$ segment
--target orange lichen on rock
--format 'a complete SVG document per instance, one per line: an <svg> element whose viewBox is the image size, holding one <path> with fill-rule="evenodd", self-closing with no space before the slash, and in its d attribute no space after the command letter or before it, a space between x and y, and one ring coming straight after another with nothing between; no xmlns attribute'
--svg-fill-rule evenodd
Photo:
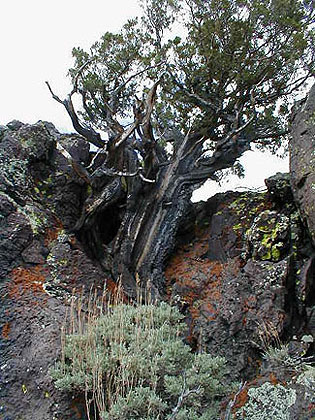
<svg viewBox="0 0 315 420"><path fill-rule="evenodd" d="M6 340L9 339L9 336L11 328L9 322L6 322L2 328L2 338Z"/></svg>
<svg viewBox="0 0 315 420"><path fill-rule="evenodd" d="M218 310L214 304L208 301L208 302L203 303L200 308L200 313L207 318L208 321L212 321L216 319L218 315Z"/></svg>
<svg viewBox="0 0 315 420"><path fill-rule="evenodd" d="M249 398L248 397L248 387L246 387L242 389L237 396L235 403L233 407L233 412L234 412L243 407L247 402Z"/></svg>
<svg viewBox="0 0 315 420"><path fill-rule="evenodd" d="M272 372L271 374L270 372L269 378L270 382L274 385L278 384L279 382L275 374Z"/></svg>
<svg viewBox="0 0 315 420"><path fill-rule="evenodd" d="M63 229L63 226L60 220L57 220L55 226L46 230L45 239L45 246L47 246L57 239L60 233Z"/></svg>
<svg viewBox="0 0 315 420"><path fill-rule="evenodd" d="M11 274L12 282L9 287L9 296L12 298L18 299L27 294L36 295L44 293L43 285L45 281L44 269L41 265L37 265L37 266L29 268L21 267L16 268L12 270Z"/></svg>
<svg viewBox="0 0 315 420"><path fill-rule="evenodd" d="M176 296L176 300L188 309L190 316L189 331L187 339L190 343L194 341L194 325L197 319L201 316L205 318L209 321L215 320L219 313L218 309L221 299L222 289L222 271L225 265L217 261L212 261L205 257L208 250L207 232L199 230L197 240L192 244L182 246L172 258L166 268L165 275L167 282L167 294L170 299Z"/></svg>

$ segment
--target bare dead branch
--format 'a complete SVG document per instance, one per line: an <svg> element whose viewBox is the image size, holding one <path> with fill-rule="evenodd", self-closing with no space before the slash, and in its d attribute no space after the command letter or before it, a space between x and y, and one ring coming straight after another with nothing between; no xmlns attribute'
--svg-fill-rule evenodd
<svg viewBox="0 0 315 420"><path fill-rule="evenodd" d="M146 139L152 140L149 132L151 131L150 118L151 114L153 110L154 103L157 87L160 82L161 81L157 81L152 87L149 92L145 104L145 114L141 116L141 112L135 112L135 120L127 130L124 130L116 141L114 147L117 148L121 146L137 128L141 125ZM140 103L137 109L141 108L141 103Z"/></svg>
<svg viewBox="0 0 315 420"><path fill-rule="evenodd" d="M143 176L144 175L140 172L139 171L139 176L144 182L151 183L155 183L156 181L155 179L151 180L153 179L149 179Z"/></svg>
<svg viewBox="0 0 315 420"><path fill-rule="evenodd" d="M224 420L231 420L231 416L233 407L234 407L238 397L241 393L246 387L247 386L247 382L245 380L244 384L242 381L241 383L238 391L234 396L233 400L229 401L229 403L227 407L225 415Z"/></svg>
<svg viewBox="0 0 315 420"><path fill-rule="evenodd" d="M212 109L217 114L220 109L211 102L206 100L200 96L196 94L189 91L183 84L178 81L172 73L171 73L169 69L168 71L172 78L174 82L180 89L184 94L190 98L195 99L199 105Z"/></svg>
<svg viewBox="0 0 315 420"><path fill-rule="evenodd" d="M103 153L104 153L104 147L103 149L99 149L93 158L90 164L87 168L88 169L90 169L94 167L95 163L98 159L99 156ZM108 154L105 150L106 155L108 155Z"/></svg>
<svg viewBox="0 0 315 420"><path fill-rule="evenodd" d="M86 98L87 92L85 90L81 89L80 88L79 92L81 95L82 101L82 105L85 111L89 117L92 122L95 121L95 116L91 111L87 104L87 100Z"/></svg>
<svg viewBox="0 0 315 420"><path fill-rule="evenodd" d="M46 84L52 96L57 102L62 104L65 108L72 122L74 129L80 134L85 137L87 141L93 144L98 147L104 147L104 142L101 138L100 134L96 132L93 128L89 128L85 127L81 124L77 115L74 108L72 101L72 96L74 92L72 92L68 95L67 99L61 100L53 91L48 81L45 81Z"/></svg>
<svg viewBox="0 0 315 420"><path fill-rule="evenodd" d="M77 73L74 79L73 86L74 84L74 86L71 92L71 95L77 92L77 90L78 80L83 71L89 64L95 60L95 58L92 58L84 63L77 71Z"/></svg>
<svg viewBox="0 0 315 420"><path fill-rule="evenodd" d="M136 171L132 172L129 172L119 171L109 168L103 168L102 171L105 174L109 176L132 177L134 177L139 174L139 167Z"/></svg>
<svg viewBox="0 0 315 420"><path fill-rule="evenodd" d="M220 145L223 144L227 143L231 138L238 135L243 131L252 123L255 118L254 114L252 117L247 120L244 124L237 128L229 132L223 140L223 141L220 142Z"/></svg>
<svg viewBox="0 0 315 420"><path fill-rule="evenodd" d="M162 61L155 65L149 66L133 74L129 77L128 76L127 80L122 83L116 88L115 89L113 93L116 94L120 92L131 80L152 69L155 68L159 67L166 63L165 61Z"/></svg>
<svg viewBox="0 0 315 420"><path fill-rule="evenodd" d="M154 83L149 92L145 103L146 111L146 115L145 115L141 124L143 126L144 126L149 123L150 119L153 109L156 96L157 86L159 85L160 81L159 79L158 81Z"/></svg>
<svg viewBox="0 0 315 420"><path fill-rule="evenodd" d="M123 144L134 131L137 127L139 125L139 121L136 120L129 128L122 133L118 141L115 142L115 148L117 148Z"/></svg>
<svg viewBox="0 0 315 420"><path fill-rule="evenodd" d="M265 132L260 134L256 134L254 138L254 139L251 140L252 143L259 143L259 141L268 139L277 138L287 135L290 133L290 130L284 130L280 131L274 132L267 133L269 132Z"/></svg>
<svg viewBox="0 0 315 420"><path fill-rule="evenodd" d="M52 90L52 89L48 81L45 82L45 83L47 86L54 100L55 100L60 103L64 105L64 101L63 101L56 95L54 93Z"/></svg>
<svg viewBox="0 0 315 420"><path fill-rule="evenodd" d="M144 105L145 109L145 114L142 118L140 125L142 129L143 135L143 140L144 140L150 143L155 144L155 141L152 128L151 121L151 115L153 111L156 97L157 86L159 85L160 81L159 79L158 81L154 83L150 90L148 94Z"/></svg>
<svg viewBox="0 0 315 420"><path fill-rule="evenodd" d="M106 98L105 94L102 95L104 103L104 106L101 106L99 102L95 96L92 92L90 92L91 96L96 107L100 109L105 120L107 124L109 130L108 130L111 136L121 135L124 131L124 129L120 123L119 123L115 117L115 111L109 103L111 100L110 98Z"/></svg>
<svg viewBox="0 0 315 420"><path fill-rule="evenodd" d="M131 172L117 171L112 169L106 168L102 168L102 172L107 175L110 176L129 177L133 177L138 176L145 182L150 183L154 183L157 181L154 179L149 179L145 177L142 173L142 168L139 168L133 172Z"/></svg>
<svg viewBox="0 0 315 420"><path fill-rule="evenodd" d="M177 404L172 411L172 414L169 419L172 420L176 419L177 415L185 400L186 399L191 395L194 394L200 394L201 390L201 387L199 386L196 388L189 390L186 389L186 379L184 375L183 380L184 380L183 389L181 394L178 398Z"/></svg>
<svg viewBox="0 0 315 420"><path fill-rule="evenodd" d="M180 157L180 161L184 160L187 156L191 155L191 154L196 147L204 142L206 138L205 136L202 136L200 139L193 143L189 150L182 156ZM189 138L192 128L192 123L184 139L184 141L190 140L189 139Z"/></svg>

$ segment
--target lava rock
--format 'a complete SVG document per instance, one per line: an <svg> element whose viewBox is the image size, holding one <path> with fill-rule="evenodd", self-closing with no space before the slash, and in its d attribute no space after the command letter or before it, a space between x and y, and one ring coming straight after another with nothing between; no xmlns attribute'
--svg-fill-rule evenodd
<svg viewBox="0 0 315 420"><path fill-rule="evenodd" d="M293 198L290 181L290 173L277 173L276 175L272 176L265 180L266 186L270 195L271 200L281 206L286 203L293 203Z"/></svg>
<svg viewBox="0 0 315 420"><path fill-rule="evenodd" d="M315 247L315 84L311 89L307 98L300 106L293 117L290 144L290 166L291 182L294 198L301 213L303 220L308 229Z"/></svg>

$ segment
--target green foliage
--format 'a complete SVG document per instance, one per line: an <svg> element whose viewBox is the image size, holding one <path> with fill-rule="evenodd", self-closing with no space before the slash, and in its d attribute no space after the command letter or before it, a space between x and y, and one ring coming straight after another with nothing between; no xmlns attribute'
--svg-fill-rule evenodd
<svg viewBox="0 0 315 420"><path fill-rule="evenodd" d="M270 419L277 420L289 420L290 416L290 407L293 406L296 400L296 391L292 389L283 387L282 385L273 385L266 381L262 386L255 388L251 388L248 392L249 400L243 408L237 411L235 419L262 420Z"/></svg>
<svg viewBox="0 0 315 420"><path fill-rule="evenodd" d="M289 98L314 72L314 30L311 25L314 14L311 2L296 0L142 0L143 18L128 21L118 34L107 33L86 52L79 48L73 50L75 64L70 73L82 96L84 107L83 115L87 123L110 132L110 124L106 116L109 110L118 119L132 118L133 106L139 97L145 96L149 87L160 78L160 88L153 116L153 122L156 133L163 133L166 129L175 128L187 131L187 126L193 123L194 130L204 131L214 143L247 121L252 120L244 132L247 138L264 148L268 146L274 149L281 144L281 135L286 131L286 117L289 111ZM279 108L278 98L282 101Z"/></svg>
<svg viewBox="0 0 315 420"><path fill-rule="evenodd" d="M182 342L181 334L185 326L178 310L164 303L158 305L140 305L136 307L120 303L98 317L91 317L76 331L64 336L63 354L62 359L51 373L57 389L87 393L89 399L96 404L101 419L121 420L128 419L174 419L215 418L220 398L230 390L224 381L225 361L220 357L212 357L207 354L193 354L190 348Z"/></svg>
<svg viewBox="0 0 315 420"><path fill-rule="evenodd" d="M280 365L287 364L290 359L291 358L289 354L288 345L282 344L279 348L271 347L270 347L265 351L264 356L263 356L266 361L271 363L273 364Z"/></svg>

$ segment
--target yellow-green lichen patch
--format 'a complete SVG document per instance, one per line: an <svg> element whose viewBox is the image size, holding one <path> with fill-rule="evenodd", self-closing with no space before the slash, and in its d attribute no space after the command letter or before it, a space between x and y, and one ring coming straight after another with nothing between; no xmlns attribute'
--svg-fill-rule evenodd
<svg viewBox="0 0 315 420"><path fill-rule="evenodd" d="M280 261L284 253L285 248L285 244L289 236L289 231L290 221L288 217L284 215L280 215L273 211L266 210L258 216L255 219L250 229L246 232L248 253L255 259L258 260L267 261L266 260L275 262Z"/></svg>
<svg viewBox="0 0 315 420"><path fill-rule="evenodd" d="M249 227L252 222L253 218L265 210L269 206L266 200L266 195L264 192L259 194L247 192L243 194L232 202L228 207L229 213L234 214L237 218L237 223L232 227L235 232L246 231Z"/></svg>
<svg viewBox="0 0 315 420"><path fill-rule="evenodd" d="M32 229L34 235L37 235L45 232L45 228L46 229L48 224L48 220L43 211L43 209L41 209L35 206L28 204L26 206L17 208L19 209L17 210L24 215L28 221Z"/></svg>
<svg viewBox="0 0 315 420"><path fill-rule="evenodd" d="M35 192L39 193L43 195L47 196L47 194L53 185L54 183L54 177L53 175L49 175L48 177L40 181L37 181L36 185L34 188Z"/></svg>
<svg viewBox="0 0 315 420"><path fill-rule="evenodd" d="M237 215L241 215L246 209L249 205L251 201L251 198L249 194L248 193L244 193L239 197L234 200L228 207L229 211L230 210Z"/></svg>

